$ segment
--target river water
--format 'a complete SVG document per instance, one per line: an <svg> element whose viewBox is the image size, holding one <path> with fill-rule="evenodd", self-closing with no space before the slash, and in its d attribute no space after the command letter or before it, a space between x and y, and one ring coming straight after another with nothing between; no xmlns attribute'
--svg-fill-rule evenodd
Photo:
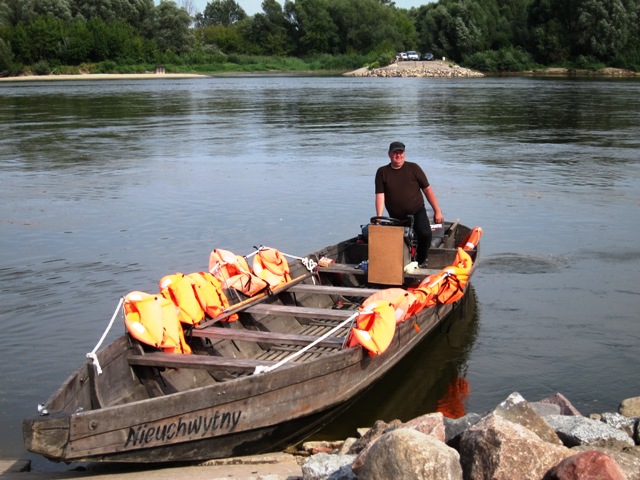
<svg viewBox="0 0 640 480"><path fill-rule="evenodd" d="M407 159L422 164L438 196L445 218L483 227L482 252L469 301L457 325L441 333L362 401L352 422L340 425L350 434L374 418L405 418L434 410L449 387L464 383L463 406L467 412L486 412L515 390L533 401L561 391L583 413L616 410L620 399L640 395L639 340L640 200L640 80L504 78L466 79L384 79L278 75L171 80L0 83L0 325L4 328L0 364L0 457L27 457L22 445L21 419L33 413L97 344L121 296L133 290L157 291L157 282L164 274L206 269L210 249L223 248L245 254L261 243L297 256L356 234L374 213L373 175L385 162L388 143L399 139L407 144ZM119 320L106 341L124 331Z"/></svg>

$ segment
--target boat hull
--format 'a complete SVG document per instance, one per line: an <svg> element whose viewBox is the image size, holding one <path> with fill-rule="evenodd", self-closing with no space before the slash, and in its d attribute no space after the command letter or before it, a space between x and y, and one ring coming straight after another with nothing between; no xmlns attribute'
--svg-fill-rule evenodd
<svg viewBox="0 0 640 480"><path fill-rule="evenodd" d="M223 370L212 369L211 365L182 368L131 363L131 358L140 355L141 347L126 334L98 353L102 374L98 375L93 364L88 362L77 370L45 404L50 414L34 416L23 421L23 432L27 449L55 461L99 461L149 463L194 461L262 453L281 449L304 440L341 412L427 337L449 316L456 304L443 304L425 309L407 321L398 324L392 343L383 354L371 356L362 347L334 348L316 347L307 359L292 361L266 373L256 374L235 372L229 377L226 364ZM229 340L212 341L192 338L195 350L191 360L229 358L229 362L252 359L255 351L269 350L261 342ZM244 330L258 324L270 330L294 321L279 314L254 314L243 311L239 322L225 325L225 330ZM316 253L350 265L360 257L363 249L351 240ZM300 310L319 304L325 305L327 295L301 294L294 299ZM345 273L327 273L323 281L356 283L361 282L362 271ZM292 294L286 290L263 300L268 309L290 303ZM307 284L304 267L296 266L291 275ZM451 252L445 252L443 258L447 261Z"/></svg>

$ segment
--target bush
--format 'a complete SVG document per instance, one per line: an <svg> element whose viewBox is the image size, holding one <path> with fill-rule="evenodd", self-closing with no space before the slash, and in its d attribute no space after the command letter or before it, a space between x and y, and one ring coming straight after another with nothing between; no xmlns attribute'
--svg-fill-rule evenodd
<svg viewBox="0 0 640 480"><path fill-rule="evenodd" d="M579 70L588 70L593 71L601 69L607 66L602 63L593 57L580 55L572 62L571 61L570 67Z"/></svg>
<svg viewBox="0 0 640 480"><path fill-rule="evenodd" d="M110 60L106 60L96 65L95 71L92 73L117 73L117 66L116 62Z"/></svg>
<svg viewBox="0 0 640 480"><path fill-rule="evenodd" d="M511 47L507 47L497 51L493 50L478 52L465 58L463 66L485 72L491 72L495 73L502 72L516 72L534 69L539 66L533 60L530 54L519 48Z"/></svg>
<svg viewBox="0 0 640 480"><path fill-rule="evenodd" d="M13 54L10 47L9 43L0 38L0 73L7 74L11 70L13 62Z"/></svg>
<svg viewBox="0 0 640 480"><path fill-rule="evenodd" d="M36 75L48 75L52 73L52 70L48 62L44 60L42 60L38 62L33 66L33 70Z"/></svg>

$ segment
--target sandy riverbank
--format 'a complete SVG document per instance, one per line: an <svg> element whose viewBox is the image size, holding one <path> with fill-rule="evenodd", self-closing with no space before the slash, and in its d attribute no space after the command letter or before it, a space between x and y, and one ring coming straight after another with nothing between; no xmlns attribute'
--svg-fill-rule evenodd
<svg viewBox="0 0 640 480"><path fill-rule="evenodd" d="M29 460L0 460L0 480L67 480L85 478L89 477L93 480L208 480L217 479L240 480L268 478L282 480L302 479L302 470L294 456L284 453L271 454L215 460L195 465L185 466L126 466L93 464L89 469L69 467L67 471L31 471Z"/></svg>
<svg viewBox="0 0 640 480"><path fill-rule="evenodd" d="M111 80L134 79L176 79L199 78L208 78L208 75L181 73L147 73L143 74L85 74L63 75L29 75L13 77L1 77L0 82L50 81L86 80Z"/></svg>

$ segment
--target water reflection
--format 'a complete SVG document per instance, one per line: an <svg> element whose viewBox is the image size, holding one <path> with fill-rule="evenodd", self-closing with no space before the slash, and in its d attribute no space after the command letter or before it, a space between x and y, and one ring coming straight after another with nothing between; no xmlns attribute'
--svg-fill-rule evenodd
<svg viewBox="0 0 640 480"><path fill-rule="evenodd" d="M343 439L349 436L355 436L357 428L372 426L376 420L390 421L396 419L407 421L424 414L439 411L447 416L454 417L462 416L466 413L466 402L472 388L466 376L469 357L477 337L480 319L475 290L471 284L467 295L460 304L457 310L427 339L406 357L347 410L315 436L316 439Z"/></svg>

